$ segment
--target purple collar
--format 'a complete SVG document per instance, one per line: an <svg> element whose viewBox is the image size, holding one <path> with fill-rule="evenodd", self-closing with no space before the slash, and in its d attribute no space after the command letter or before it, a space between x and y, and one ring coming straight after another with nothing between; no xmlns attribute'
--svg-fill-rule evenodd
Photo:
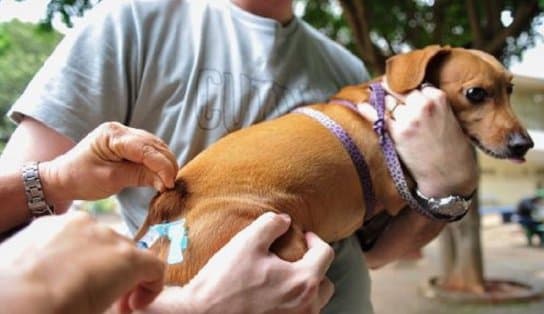
<svg viewBox="0 0 544 314"><path fill-rule="evenodd" d="M293 112L303 114L312 118L321 124L337 137L350 157L356 169L361 185L366 207L366 211L365 216L368 217L374 211L375 205L375 198L370 173L363 155L359 150L350 136L339 124L320 111L307 107L302 107L294 110ZM352 104L347 106L355 110L357 108Z"/></svg>
<svg viewBox="0 0 544 314"><path fill-rule="evenodd" d="M370 103L376 110L378 118L374 123L373 128L379 138L379 142L383 152L388 169L398 192L407 203L409 207L428 218L439 221L456 221L462 218L467 212L457 215L447 215L429 210L420 205L411 192L405 179L403 170L392 140L385 127L385 96L386 92L380 83L374 83L370 85L371 90ZM371 217L368 215L374 211L375 199L371 178L368 167L362 154L344 129L336 122L321 112L307 107L295 109L294 112L304 114L314 119L323 125L338 138L350 156L352 161L356 167L365 200L367 211L366 217ZM347 100L335 99L330 102L341 105L350 109L360 114L355 104Z"/></svg>
<svg viewBox="0 0 544 314"><path fill-rule="evenodd" d="M466 213L455 215L448 215L432 211L424 207L415 199L406 182L402 168L392 140L385 127L385 91L381 83L374 83L370 85L371 90L370 103L376 110L378 118L374 123L373 129L378 134L380 145L382 149L388 169L398 192L407 203L409 207L421 214L433 220L450 222L460 220Z"/></svg>

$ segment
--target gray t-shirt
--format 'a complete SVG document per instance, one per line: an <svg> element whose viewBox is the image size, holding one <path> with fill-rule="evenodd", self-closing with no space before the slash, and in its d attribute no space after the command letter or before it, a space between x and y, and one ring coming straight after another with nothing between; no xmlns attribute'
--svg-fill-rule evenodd
<svg viewBox="0 0 544 314"><path fill-rule="evenodd" d="M248 13L226 0L189 1L177 0L104 0L90 13L84 24L64 39L9 112L10 117L17 122L26 114L76 141L80 140L100 123L107 121L118 121L130 126L147 130L161 137L170 147L182 165L208 146L228 133L261 121L279 116L302 104L325 100L343 86L362 82L369 77L360 60L298 18L284 26L273 20ZM118 196L124 218L131 231L137 229L146 216L147 208L154 191L148 188L126 188ZM344 265L345 271L354 272L351 281L364 281L364 286L368 286L368 277L358 248L340 243L335 248L351 247L351 265ZM329 313L370 313L370 305L364 305L364 310L360 310L361 297L369 291L361 291L354 294L357 299L344 304L345 311L339 308Z"/></svg>

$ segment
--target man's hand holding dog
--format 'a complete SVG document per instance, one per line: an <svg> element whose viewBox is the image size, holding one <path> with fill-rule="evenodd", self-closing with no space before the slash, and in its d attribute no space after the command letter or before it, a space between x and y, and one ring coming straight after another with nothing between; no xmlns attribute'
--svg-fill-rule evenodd
<svg viewBox="0 0 544 314"><path fill-rule="evenodd" d="M66 153L49 162L45 162L40 165L40 173L46 183L45 193L52 202L77 199L90 200L103 198L118 193L121 189L131 186L151 186L160 191L173 187L178 168L176 159L165 143L157 137L143 130L130 128L116 122L107 122L96 128L72 149ZM73 187L68 190L56 189L55 186ZM85 184L76 184L80 181L85 181Z"/></svg>
<svg viewBox="0 0 544 314"><path fill-rule="evenodd" d="M469 196L477 187L477 164L471 145L461 129L442 91L431 86L424 86L405 95L388 96L385 101L390 114L386 118L387 128L394 142L398 153L416 181L418 189L425 195L431 197L440 197L453 194ZM393 218L389 226L381 235L371 250L365 253L370 268L378 268L401 257L408 252L419 249L433 239L444 227L446 223L433 221L412 210L407 208ZM376 112L369 104L359 105L360 112L371 121L376 121Z"/></svg>
<svg viewBox="0 0 544 314"><path fill-rule="evenodd" d="M386 103L391 115L386 118L387 128L395 144L396 150L414 178L420 191L428 197L439 197L453 194L469 196L475 189L477 184L477 163L470 143L460 127L448 103L444 92L434 87L427 85L419 90L415 90L405 95L387 96ZM370 121L376 121L376 113L371 106L366 104L358 106L361 112Z"/></svg>
<svg viewBox="0 0 544 314"><path fill-rule="evenodd" d="M265 213L235 236L219 251L212 257L196 276L184 288L172 287L165 290L153 305L143 311L146 313L268 313L318 313L328 303L334 292L333 284L324 276L334 257L334 250L313 233L307 233L306 238L309 249L302 259L292 263L285 261L269 251L270 245L289 228L290 220L289 216Z"/></svg>
<svg viewBox="0 0 544 314"><path fill-rule="evenodd" d="M131 240L120 235L111 229L92 220L88 215L76 211L62 216L53 216L41 218L0 246L0 284L4 287L10 287L0 291L0 299L6 308L2 309L9 313L99 313L105 310L116 300L121 297L121 306L125 311L145 307L159 294L163 287L164 263L149 252L137 249Z"/></svg>

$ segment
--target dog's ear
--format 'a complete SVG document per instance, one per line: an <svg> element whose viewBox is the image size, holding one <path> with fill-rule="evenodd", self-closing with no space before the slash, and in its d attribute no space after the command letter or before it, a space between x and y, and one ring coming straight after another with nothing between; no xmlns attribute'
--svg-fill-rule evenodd
<svg viewBox="0 0 544 314"><path fill-rule="evenodd" d="M394 91L398 93L405 93L416 88L423 83L428 65L436 57L449 52L451 48L448 46L442 47L438 45L432 45L422 49L394 56L390 58L386 61L386 77L389 87Z"/></svg>

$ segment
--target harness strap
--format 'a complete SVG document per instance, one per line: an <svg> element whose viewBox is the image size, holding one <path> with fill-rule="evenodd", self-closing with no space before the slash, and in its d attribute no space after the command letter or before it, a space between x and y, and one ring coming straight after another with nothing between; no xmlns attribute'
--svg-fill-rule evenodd
<svg viewBox="0 0 544 314"><path fill-rule="evenodd" d="M368 167L363 156L348 133L336 122L321 112L308 107L302 107L294 110L293 112L303 114L314 119L326 128L337 137L350 157L356 169L358 175L365 201L367 215L374 210L375 203L375 199L371 177Z"/></svg>

